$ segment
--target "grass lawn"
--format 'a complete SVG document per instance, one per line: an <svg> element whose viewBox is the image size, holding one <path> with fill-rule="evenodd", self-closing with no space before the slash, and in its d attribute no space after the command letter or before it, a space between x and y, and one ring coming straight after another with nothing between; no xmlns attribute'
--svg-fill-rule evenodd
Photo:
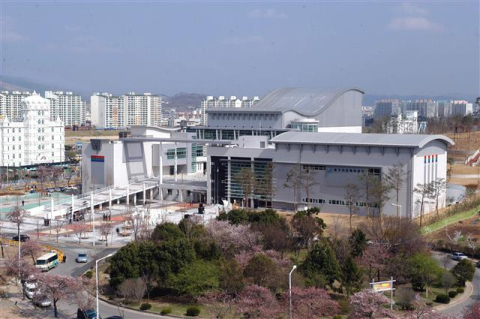
<svg viewBox="0 0 480 319"><path fill-rule="evenodd" d="M467 219L475 215L479 211L480 207L480 206L477 207L462 213L456 214L452 216L448 217L437 222L431 224L427 226L422 227L421 232L425 235L436 231L447 226L457 222L463 220Z"/></svg>
<svg viewBox="0 0 480 319"><path fill-rule="evenodd" d="M171 308L172 311L169 315L184 317L188 307L193 305L178 304L170 303L159 302L154 300L146 301L145 299L142 303L150 303L153 307L146 311L147 312L158 314L165 308ZM204 306L199 306L195 305L200 309L200 314L197 318L207 318L209 317L205 310ZM129 303L127 306L134 309L139 310L141 305L141 303L135 302L133 303Z"/></svg>

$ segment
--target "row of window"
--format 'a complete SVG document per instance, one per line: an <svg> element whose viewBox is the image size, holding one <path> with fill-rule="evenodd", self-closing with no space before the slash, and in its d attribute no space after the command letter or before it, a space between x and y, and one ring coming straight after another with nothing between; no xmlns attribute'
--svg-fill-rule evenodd
<svg viewBox="0 0 480 319"><path fill-rule="evenodd" d="M325 166L323 165L302 165L302 169L306 170L315 171L325 170Z"/></svg>
<svg viewBox="0 0 480 319"><path fill-rule="evenodd" d="M326 199L312 198L308 198L308 201L305 197L301 199L302 203L322 204L326 203ZM331 205L348 206L348 202L343 200L328 200L328 204ZM368 203L364 202L355 202L355 206L362 207L366 207ZM376 207L379 206L375 203L370 203L369 206L372 207Z"/></svg>
<svg viewBox="0 0 480 319"><path fill-rule="evenodd" d="M187 152L186 148L178 148L177 151L177 157L178 159L182 159L186 158L186 154ZM175 157L175 149L168 149L167 152L167 159L174 159Z"/></svg>

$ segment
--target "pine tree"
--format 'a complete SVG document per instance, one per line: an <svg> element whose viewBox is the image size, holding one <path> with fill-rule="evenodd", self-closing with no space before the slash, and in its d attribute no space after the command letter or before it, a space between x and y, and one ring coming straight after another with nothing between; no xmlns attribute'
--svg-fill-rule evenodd
<svg viewBox="0 0 480 319"><path fill-rule="evenodd" d="M342 285L345 289L347 293L347 296L349 296L360 288L362 283L362 274L361 270L357 266L353 258L350 255L342 266L342 271L340 280Z"/></svg>

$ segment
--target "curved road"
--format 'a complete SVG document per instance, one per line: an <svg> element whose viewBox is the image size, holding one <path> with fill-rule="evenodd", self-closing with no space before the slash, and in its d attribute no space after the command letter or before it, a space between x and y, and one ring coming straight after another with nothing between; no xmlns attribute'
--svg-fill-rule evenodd
<svg viewBox="0 0 480 319"><path fill-rule="evenodd" d="M59 266L50 272L63 275L80 276L91 267L95 267L95 260L105 256L116 251L119 248L110 248L103 246L98 246L94 249L93 247L84 247L69 245L56 244L51 246L54 246L62 249L67 257L66 263L60 263ZM99 305L99 312L102 318L105 318L109 316L118 315L122 316L126 319L172 319L169 317L126 309L121 308L100 300ZM64 301L59 304L60 312L69 317L70 318L76 318L77 305ZM89 256L89 262L85 264L79 264L75 262L75 258L79 252L86 252Z"/></svg>
<svg viewBox="0 0 480 319"><path fill-rule="evenodd" d="M454 316L462 313L463 309L470 306L474 303L480 300L480 269L476 268L476 269L472 283L473 289L473 293L469 298L464 301L457 304L453 304L445 307L444 309L440 310L442 314ZM449 258L447 254L438 252L433 252L433 257L439 262L442 267L449 269L453 268L457 262Z"/></svg>

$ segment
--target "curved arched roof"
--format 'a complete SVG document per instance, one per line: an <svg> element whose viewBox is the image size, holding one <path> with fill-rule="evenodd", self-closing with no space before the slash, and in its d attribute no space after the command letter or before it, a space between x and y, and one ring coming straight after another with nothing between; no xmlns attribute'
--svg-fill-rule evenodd
<svg viewBox="0 0 480 319"><path fill-rule="evenodd" d="M304 116L314 116L319 114L343 94L349 91L357 91L364 94L364 92L356 88L339 88L335 89L321 88L280 88L271 92L267 95L251 108L251 110L268 110L285 112L292 111Z"/></svg>
<svg viewBox="0 0 480 319"><path fill-rule="evenodd" d="M441 135L400 134L386 134L364 133L348 133L314 132L295 132L291 131L280 134L273 138L271 142L276 143L303 144L334 145L371 146L410 147L417 147L421 148L433 141L438 140L449 146L455 143L448 137Z"/></svg>

